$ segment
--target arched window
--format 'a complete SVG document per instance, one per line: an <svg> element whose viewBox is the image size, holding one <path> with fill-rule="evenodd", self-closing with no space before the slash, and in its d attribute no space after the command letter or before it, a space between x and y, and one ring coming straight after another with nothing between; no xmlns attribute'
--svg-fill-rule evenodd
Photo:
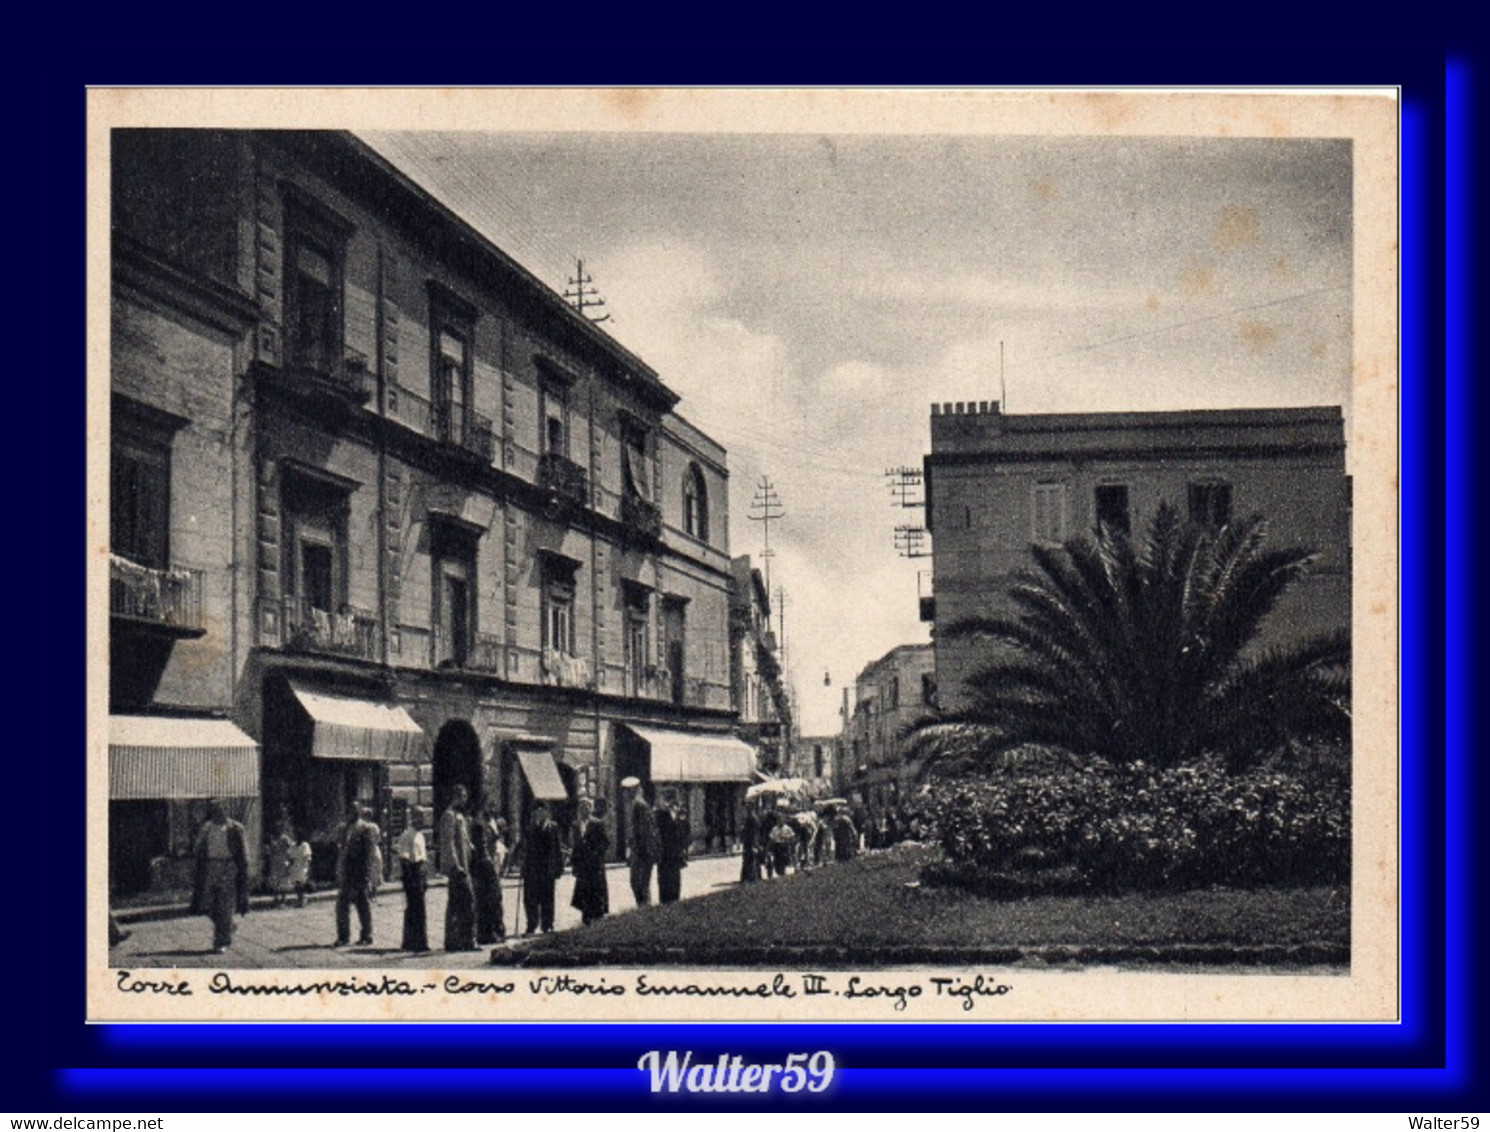
<svg viewBox="0 0 1490 1132"><path fill-rule="evenodd" d="M702 541L708 542L709 535L707 491L703 475L697 464L690 464L684 478L683 491L685 529L689 535Z"/></svg>

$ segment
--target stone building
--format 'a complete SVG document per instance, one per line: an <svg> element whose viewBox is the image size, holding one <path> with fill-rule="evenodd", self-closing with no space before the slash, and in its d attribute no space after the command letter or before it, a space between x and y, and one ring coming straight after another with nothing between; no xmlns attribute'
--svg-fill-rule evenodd
<svg viewBox="0 0 1490 1132"><path fill-rule="evenodd" d="M1269 544L1306 546L1319 552L1314 570L1289 593L1264 628L1264 643L1350 626L1351 486L1345 471L1344 421L1339 407L1074 414L1004 414L996 401L932 405L930 454L924 460L927 528L934 533L934 599L922 601L922 616L934 622L935 664L943 707L954 710L965 703L964 682L978 664L979 643L935 631L962 618L1002 611L1015 571L1032 565L1031 544L1055 545L1104 523L1140 532L1165 501L1191 521L1212 526L1260 513L1269 520Z"/></svg>
<svg viewBox="0 0 1490 1132"><path fill-rule="evenodd" d="M113 617L114 682L150 683L128 658L169 652L149 697L134 687L111 711L161 717L168 710L212 714L258 762L258 783L242 814L260 828L288 819L313 843L319 874L330 869L336 827L351 800L369 803L391 838L415 805L437 815L458 783L519 825L536 797L556 805L562 822L581 793L605 802L612 822L625 821L617 783L626 776L678 785L698 830L709 785L749 781L756 753L734 735L729 625L728 480L725 449L677 414L678 396L647 366L366 145L340 132L125 130L113 133L113 544L122 567L178 573L199 610L194 623L139 629ZM202 743L163 762L234 762ZM163 495L139 491L146 474L163 477ZM135 530L163 528L170 542L157 547Z"/></svg>
<svg viewBox="0 0 1490 1132"><path fill-rule="evenodd" d="M837 774L838 789L857 796L856 800L875 808L893 808L919 775L920 766L905 759L904 732L914 724L937 713L938 698L935 660L932 644L902 644L866 666L856 677L852 696L844 689L844 730L839 746L841 762Z"/></svg>

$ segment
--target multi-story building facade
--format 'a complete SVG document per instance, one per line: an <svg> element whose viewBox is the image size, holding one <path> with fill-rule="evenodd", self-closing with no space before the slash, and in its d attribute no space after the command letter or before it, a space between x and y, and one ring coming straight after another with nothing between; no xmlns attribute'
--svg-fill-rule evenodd
<svg viewBox="0 0 1490 1132"><path fill-rule="evenodd" d="M1158 412L1014 415L1002 413L996 401L932 405L931 451L924 461L927 527L934 533L934 599L922 601L923 619L933 620L937 675L945 708L965 705L965 680L979 664L980 643L934 630L967 617L1008 611L1007 594L1016 572L1031 565L1031 544L1055 545L1104 524L1139 532L1166 501L1188 520L1213 527L1258 513L1268 518L1270 545L1309 547L1319 553L1312 572L1288 594L1264 627L1264 644L1350 626L1350 481L1346 474L1343 420L1339 407Z"/></svg>
<svg viewBox="0 0 1490 1132"><path fill-rule="evenodd" d="M733 735L727 482L724 448L676 414L678 398L645 363L602 333L477 232L352 136L320 132L116 131L113 138L115 475L113 533L117 551L136 526L167 525L172 541L129 560L157 571L185 565L201 599L200 636L175 642L153 698L121 700L114 711L157 714L166 703L218 711L261 749L255 823L289 820L317 847L317 870L328 869L335 829L352 799L371 804L391 837L414 805L438 814L458 783L519 824L535 796L566 810L581 793L609 803L610 821L625 821L617 784L627 775L677 785L698 822L709 784L748 782L755 752ZM144 458L167 461L165 504L123 482L134 433L145 435Z"/></svg>
<svg viewBox="0 0 1490 1132"><path fill-rule="evenodd" d="M911 726L938 713L936 665L932 644L899 645L868 665L857 676L851 697L845 688L843 734L839 744L838 788L853 794L866 805L879 808L892 807L920 774L920 765L905 758L905 734Z"/></svg>

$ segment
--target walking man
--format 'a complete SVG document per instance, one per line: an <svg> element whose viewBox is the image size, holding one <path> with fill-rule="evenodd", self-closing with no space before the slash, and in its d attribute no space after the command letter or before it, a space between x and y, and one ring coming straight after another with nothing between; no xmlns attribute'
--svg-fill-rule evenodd
<svg viewBox="0 0 1490 1132"><path fill-rule="evenodd" d="M381 834L361 802L353 802L349 808L349 817L341 835L337 863L338 896L335 911L337 936L335 946L347 946L350 934L350 910L355 904L359 922L359 945L370 945L374 942L370 898L375 895L382 880Z"/></svg>
<svg viewBox="0 0 1490 1132"><path fill-rule="evenodd" d="M411 806L408 815L408 825L400 835L395 847L395 854L399 863L405 903L401 949L410 952L429 952L426 907L427 868L427 849L425 836L422 831L423 815L419 807Z"/></svg>
<svg viewBox="0 0 1490 1132"><path fill-rule="evenodd" d="M640 780L629 776L621 785L632 791L629 836L630 883L637 906L645 906L651 903L650 892L652 873L660 854L657 824L651 808L641 788Z"/></svg>
<svg viewBox="0 0 1490 1132"><path fill-rule="evenodd" d="M194 847L195 865L192 911L210 916L214 927L213 952L222 953L232 943L234 912L248 913L247 861L244 827L228 817L222 803L215 799L208 803L208 816L197 836Z"/></svg>
<svg viewBox="0 0 1490 1132"><path fill-rule="evenodd" d="M463 811L468 795L465 785L455 785L450 803L440 818L439 837L440 865L447 879L447 898L444 945L447 952L476 950L474 892L470 873L472 848L467 817Z"/></svg>

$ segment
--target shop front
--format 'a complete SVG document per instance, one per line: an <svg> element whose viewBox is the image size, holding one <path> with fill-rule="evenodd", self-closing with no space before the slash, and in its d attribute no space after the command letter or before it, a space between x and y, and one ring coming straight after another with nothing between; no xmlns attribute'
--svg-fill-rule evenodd
<svg viewBox="0 0 1490 1132"><path fill-rule="evenodd" d="M403 707L294 679L279 679L266 688L265 733L265 798L270 834L286 823L312 846L312 880L323 883L334 880L337 843L352 804L365 805L383 830L392 829L389 764L413 762L421 755L423 732Z"/></svg>
<svg viewBox="0 0 1490 1132"><path fill-rule="evenodd" d="M659 789L674 788L684 815L688 819L696 851L735 835L747 785L755 779L756 750L733 735L680 730L621 722L615 726L616 773L618 782L628 776L640 779L645 794L655 802ZM618 795L616 809L621 845L625 845L627 810L624 797Z"/></svg>
<svg viewBox="0 0 1490 1132"><path fill-rule="evenodd" d="M259 805L260 745L232 723L224 719L159 716L114 715L110 717L109 752L109 881L111 895L190 889L192 882L191 849L209 800L218 798L231 816L245 825L250 848L261 839Z"/></svg>

